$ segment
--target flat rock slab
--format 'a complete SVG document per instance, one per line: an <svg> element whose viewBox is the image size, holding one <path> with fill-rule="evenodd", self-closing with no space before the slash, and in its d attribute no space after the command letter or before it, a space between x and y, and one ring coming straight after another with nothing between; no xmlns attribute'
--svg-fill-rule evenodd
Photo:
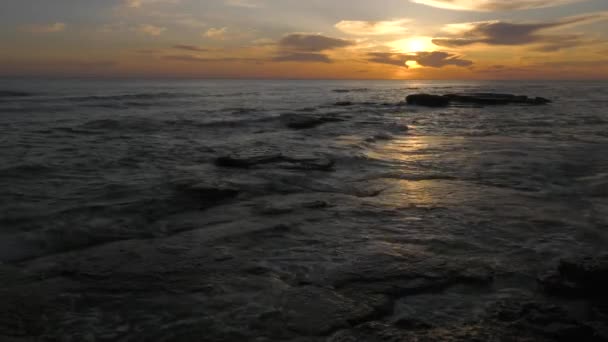
<svg viewBox="0 0 608 342"><path fill-rule="evenodd" d="M440 95L426 94L413 94L406 97L406 102L410 105L415 105L431 107L444 107L453 104L465 104L488 105L507 105L511 104L530 105L542 105L550 103L551 101L545 98L539 97L530 97L523 95L519 95L495 93L455 93L453 94Z"/></svg>

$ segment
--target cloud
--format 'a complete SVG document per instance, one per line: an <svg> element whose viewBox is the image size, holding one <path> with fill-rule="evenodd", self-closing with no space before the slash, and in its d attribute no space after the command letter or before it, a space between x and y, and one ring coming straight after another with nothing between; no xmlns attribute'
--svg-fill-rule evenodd
<svg viewBox="0 0 608 342"><path fill-rule="evenodd" d="M124 5L130 8L140 8L142 5L142 0L126 0Z"/></svg>
<svg viewBox="0 0 608 342"><path fill-rule="evenodd" d="M455 10L488 11L520 10L525 9L551 7L585 1L587 0L409 0L413 2L439 8Z"/></svg>
<svg viewBox="0 0 608 342"><path fill-rule="evenodd" d="M188 55L169 55L167 56L163 56L162 59L175 61L186 62L208 63L217 62L260 62L260 59L250 58L238 58L234 57L216 58L210 58Z"/></svg>
<svg viewBox="0 0 608 342"><path fill-rule="evenodd" d="M190 51L197 52L204 52L208 50L206 49L191 45L183 45L179 44L181 45L174 45L173 47L174 49Z"/></svg>
<svg viewBox="0 0 608 342"><path fill-rule="evenodd" d="M211 28L204 32L203 35L205 37L216 40L225 40L226 38L227 33L228 29L227 27L222 27L224 28Z"/></svg>
<svg viewBox="0 0 608 342"><path fill-rule="evenodd" d="M59 22L55 23L46 25L35 25L29 26L24 28L24 31L32 33L38 33L42 34L53 33L61 32L66 30L67 26L64 22Z"/></svg>
<svg viewBox="0 0 608 342"><path fill-rule="evenodd" d="M419 52L415 54L412 54L407 57L409 60L417 62L420 66L439 68L446 66L453 65L451 66L467 67L473 65L473 61L462 59L458 56L450 53L438 51L434 51L432 52Z"/></svg>
<svg viewBox="0 0 608 342"><path fill-rule="evenodd" d="M154 4L176 4L182 1L180 0L123 0L123 3L125 7L135 9L141 8L145 5Z"/></svg>
<svg viewBox="0 0 608 342"><path fill-rule="evenodd" d="M404 54L396 53L372 52L367 54L368 58L366 59L368 62L384 64L392 65L402 67L408 68Z"/></svg>
<svg viewBox="0 0 608 342"><path fill-rule="evenodd" d="M136 50L133 52L140 54L151 55L156 54L160 52L159 50L149 49L138 49L140 50Z"/></svg>
<svg viewBox="0 0 608 342"><path fill-rule="evenodd" d="M285 36L278 41L276 45L278 50L276 56L272 58L272 61L279 62L300 62L323 63L331 63L332 61L328 55L322 52L346 47L355 45L355 42L343 39L329 37L318 34L292 33Z"/></svg>
<svg viewBox="0 0 608 342"><path fill-rule="evenodd" d="M469 60L463 59L458 55L446 52L436 51L430 52L420 52L413 54L409 54L386 52L372 52L367 54L367 60L368 62L392 65L402 67L408 68L407 61L414 61L421 66L426 67L440 68L446 66L468 67L473 65L473 62Z"/></svg>
<svg viewBox="0 0 608 342"><path fill-rule="evenodd" d="M110 68L115 66L119 64L115 61L108 60L90 61L86 60L88 61L66 61L63 63L69 64L74 67L81 68Z"/></svg>
<svg viewBox="0 0 608 342"><path fill-rule="evenodd" d="M234 7L253 8L257 8L262 6L258 3L254 1L250 0L225 0L225 4L228 6Z"/></svg>
<svg viewBox="0 0 608 342"><path fill-rule="evenodd" d="M332 63L331 59L327 55L320 53L295 52L294 52L295 53L288 53L277 56L271 59L274 61L281 62L311 62Z"/></svg>
<svg viewBox="0 0 608 342"><path fill-rule="evenodd" d="M353 41L343 39L327 37L319 34L301 34L295 33L284 36L278 43L279 47L282 49L309 52L318 52L340 48L351 46L355 44Z"/></svg>
<svg viewBox="0 0 608 342"><path fill-rule="evenodd" d="M166 28L162 27L155 26L153 25L143 24L138 27L137 31L143 34L144 34L152 36L160 36L163 32L167 30Z"/></svg>
<svg viewBox="0 0 608 342"><path fill-rule="evenodd" d="M398 20L382 21L348 21L346 20L338 22L335 26L336 28L345 33L353 35L389 35L402 34L409 30L405 25L411 22L409 19L396 19Z"/></svg>
<svg viewBox="0 0 608 342"><path fill-rule="evenodd" d="M432 40L435 45L454 48L476 44L499 45L516 45L537 44L541 45L537 49L541 51L554 51L564 48L577 46L586 42L582 36L574 34L548 35L541 32L557 28L561 28L595 21L608 19L608 11L589 14L566 18L552 22L525 24L514 23L499 21L489 21L447 25L443 30L449 33L447 37L439 37Z"/></svg>

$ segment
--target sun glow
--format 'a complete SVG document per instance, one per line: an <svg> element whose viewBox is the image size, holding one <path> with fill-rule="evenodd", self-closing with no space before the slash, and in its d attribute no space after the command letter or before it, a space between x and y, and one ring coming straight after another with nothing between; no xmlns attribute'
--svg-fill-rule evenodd
<svg viewBox="0 0 608 342"><path fill-rule="evenodd" d="M405 64L410 68L420 68L421 66L415 61L407 61Z"/></svg>
<svg viewBox="0 0 608 342"><path fill-rule="evenodd" d="M396 50L403 53L412 53L428 51L433 51L437 48L432 42L432 37L413 37L411 38L394 41L388 44L390 46Z"/></svg>
<svg viewBox="0 0 608 342"><path fill-rule="evenodd" d="M425 43L424 42L420 40L414 39L409 42L409 52L418 52L423 51L425 47Z"/></svg>

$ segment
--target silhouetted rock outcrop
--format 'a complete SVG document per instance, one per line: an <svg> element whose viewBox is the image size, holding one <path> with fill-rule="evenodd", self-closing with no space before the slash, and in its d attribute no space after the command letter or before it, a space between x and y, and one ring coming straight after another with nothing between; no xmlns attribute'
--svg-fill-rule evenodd
<svg viewBox="0 0 608 342"><path fill-rule="evenodd" d="M522 96L510 94L488 93L473 93L469 94L447 94L443 96L447 98L452 102L469 103L484 105L495 105L518 104L528 104L533 105L546 104L552 102L549 100L541 97L531 98L527 96Z"/></svg>
<svg viewBox="0 0 608 342"><path fill-rule="evenodd" d="M468 93L464 94L448 94L441 96L442 95L422 94L415 94L407 96L406 100L408 104L432 107L441 107L446 106L452 103L458 103L482 105L504 105L513 104L536 105L541 105L550 103L551 101L545 98L539 97L532 98L527 96L523 96L510 94L486 93Z"/></svg>
<svg viewBox="0 0 608 342"><path fill-rule="evenodd" d="M446 97L438 95L424 94L413 94L406 97L406 102L411 105L416 105L434 107L441 107L449 105L450 99Z"/></svg>

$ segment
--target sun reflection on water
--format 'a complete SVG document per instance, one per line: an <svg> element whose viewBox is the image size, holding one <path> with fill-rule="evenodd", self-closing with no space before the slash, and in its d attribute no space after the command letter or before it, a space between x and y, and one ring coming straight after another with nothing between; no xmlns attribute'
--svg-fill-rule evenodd
<svg viewBox="0 0 608 342"><path fill-rule="evenodd" d="M387 142L368 152L367 156L372 159L380 161L389 165L389 170L383 174L382 179L387 190L381 196L381 204L398 209L424 208L431 209L441 207L450 204L456 204L462 201L463 185L461 181L456 180L450 169L445 169L450 163L446 158L457 158L464 158L463 150L458 147L461 139L452 137L422 136L408 136ZM460 151L446 157L446 152L458 150Z"/></svg>

